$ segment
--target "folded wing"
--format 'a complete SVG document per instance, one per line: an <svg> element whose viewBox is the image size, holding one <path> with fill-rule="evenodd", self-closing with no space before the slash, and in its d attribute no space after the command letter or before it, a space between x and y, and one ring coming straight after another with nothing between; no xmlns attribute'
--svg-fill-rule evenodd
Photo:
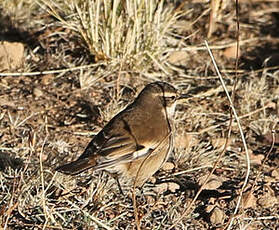
<svg viewBox="0 0 279 230"><path fill-rule="evenodd" d="M56 170L63 173L71 175L75 175L80 173L88 169L92 168L96 170L100 170L117 165L123 163L129 162L140 157L144 156L152 151L151 149L147 148L144 145L140 145L133 135L127 127L128 123L124 120L119 120L115 122L112 120L105 128L94 137L88 145L83 154L75 161L65 165L58 167ZM110 126L117 126L117 128L113 128Z"/></svg>

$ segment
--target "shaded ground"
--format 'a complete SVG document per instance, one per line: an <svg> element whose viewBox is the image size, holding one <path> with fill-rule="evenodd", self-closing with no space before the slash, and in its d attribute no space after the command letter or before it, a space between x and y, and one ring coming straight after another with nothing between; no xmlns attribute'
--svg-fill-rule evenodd
<svg viewBox="0 0 279 230"><path fill-rule="evenodd" d="M33 76L6 76L0 78L0 226L9 229L51 228L66 229L101 229L107 226L117 229L130 229L135 228L133 205L130 196L125 197L121 196L114 180L104 173L86 172L79 176L73 177L61 175L52 170L57 166L80 155L94 134L100 130L109 119L131 101L143 86L152 79L137 73L124 73L119 81L118 74L108 76L97 80L91 87L84 89L80 87L80 75L85 74L94 75L94 69L87 72L69 71L62 74L44 74ZM179 218L196 193L201 183L201 178L208 174L222 149L228 129L229 121L229 103L221 87L206 49L197 49L204 44L209 21L209 14L199 18L210 5L203 3L183 4L184 11L192 7L193 11L179 21L184 27L178 31L187 47L180 53L171 52L172 76L159 78L173 84L182 91L188 91L199 96L178 105L176 116L175 150L169 164L165 166L151 178L137 198L139 213L142 229L167 229ZM235 94L235 107L241 120L251 159L251 171L248 185L243 195L243 203L233 224L233 229L274 229L279 226L279 180L278 136L279 76L278 3L265 1L244 1L240 6L240 29L241 53L238 78ZM66 68L90 63L92 58L76 36L63 28L51 23L56 20L38 9L38 14L29 16L35 20L43 20L49 27L43 27L23 21L14 20L12 15L5 15L0 22L3 29L0 35L2 40L22 42L25 46L25 60L21 67L9 71L18 72L41 71ZM246 161L243 146L237 124L233 122L229 146L215 172L215 176L203 191L195 203L190 214L178 223L173 229L224 229L232 216L246 172ZM213 46L213 51L228 88L232 89L234 73L234 60L229 58L225 54L227 47L234 43L236 30L233 5L229 5L220 13L221 17L209 42ZM197 19L190 28L185 26Z"/></svg>

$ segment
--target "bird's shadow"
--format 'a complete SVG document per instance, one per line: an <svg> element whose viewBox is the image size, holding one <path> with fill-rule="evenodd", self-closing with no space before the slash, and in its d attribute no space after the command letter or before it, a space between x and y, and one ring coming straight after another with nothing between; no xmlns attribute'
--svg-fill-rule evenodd
<svg viewBox="0 0 279 230"><path fill-rule="evenodd" d="M175 177L167 179L163 179L157 180L155 185L159 185L165 183L174 183L178 185L179 185L179 189L178 189L174 191L166 190L163 194L163 195L167 195L174 194L178 196L184 194L192 199L199 190L201 186L199 184L188 177L177 176L179 177ZM223 182L223 184L217 189L213 189L211 190L207 189L203 189L200 193L197 199L203 201L205 201L211 198L219 198L226 197L226 199L230 199L231 200L235 198L236 196L235 192L238 188L239 181L230 180L230 181Z"/></svg>
<svg viewBox="0 0 279 230"><path fill-rule="evenodd" d="M14 170L22 168L24 165L23 160L21 158L17 158L5 152L0 152L0 171L4 171L3 172L6 170L10 167Z"/></svg>

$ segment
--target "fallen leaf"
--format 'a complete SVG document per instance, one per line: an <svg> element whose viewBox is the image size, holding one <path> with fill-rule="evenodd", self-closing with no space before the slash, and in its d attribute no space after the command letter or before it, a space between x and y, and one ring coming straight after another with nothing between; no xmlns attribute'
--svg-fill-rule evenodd
<svg viewBox="0 0 279 230"><path fill-rule="evenodd" d="M253 151L249 151L250 158L251 162L251 164L260 165L261 165L263 160L264 160L265 156L262 154L254 154Z"/></svg>
<svg viewBox="0 0 279 230"><path fill-rule="evenodd" d="M266 194L259 198L257 202L258 204L264 208L269 208L273 206L278 203L278 202L277 198L273 195L269 193L266 193Z"/></svg>
<svg viewBox="0 0 279 230"><path fill-rule="evenodd" d="M249 208L255 207L257 203L257 199L256 198L253 194L253 191L252 193L250 189L249 191L243 194L242 203L242 205L244 209Z"/></svg>
<svg viewBox="0 0 279 230"><path fill-rule="evenodd" d="M0 96L0 106L6 106L15 107L15 105L14 101L8 99L10 98L6 95L2 95L4 96Z"/></svg>
<svg viewBox="0 0 279 230"><path fill-rule="evenodd" d="M166 162L162 167L163 170L168 171L172 170L175 166L172 162Z"/></svg>
<svg viewBox="0 0 279 230"><path fill-rule="evenodd" d="M155 203L155 198L153 196L149 195L147 195L146 198L146 200L148 204L153 206Z"/></svg>
<svg viewBox="0 0 279 230"><path fill-rule="evenodd" d="M43 96L43 92L40 88L36 87L35 89L34 87L33 93L36 98Z"/></svg>
<svg viewBox="0 0 279 230"><path fill-rule="evenodd" d="M218 207L216 206L212 211L210 215L210 222L215 225L223 224L225 219L225 215L223 211Z"/></svg>
<svg viewBox="0 0 279 230"><path fill-rule="evenodd" d="M41 82L43 85L47 85L51 83L52 82L54 78L53 74L46 74L48 75L44 75L41 80Z"/></svg>
<svg viewBox="0 0 279 230"><path fill-rule="evenodd" d="M229 47L225 49L223 53L226 58L231 59L235 59L236 57L237 47L236 43L235 45ZM239 48L238 57L242 56L241 55L240 49Z"/></svg>
<svg viewBox="0 0 279 230"><path fill-rule="evenodd" d="M279 169L277 168L273 170L271 174L271 176L277 179L279 179Z"/></svg>
<svg viewBox="0 0 279 230"><path fill-rule="evenodd" d="M168 185L168 190L174 193L175 192L180 189L180 185L176 183L172 182L169 182Z"/></svg>
<svg viewBox="0 0 279 230"><path fill-rule="evenodd" d="M178 65L185 65L185 63L187 63L189 58L189 54L185 51L175 51L171 53L168 58L168 61L173 64Z"/></svg>
<svg viewBox="0 0 279 230"><path fill-rule="evenodd" d="M154 187L155 192L159 193L160 194L166 191L170 191L174 193L175 192L180 189L180 185L176 183L172 182L167 182L163 183L156 185L155 189Z"/></svg>
<svg viewBox="0 0 279 230"><path fill-rule="evenodd" d="M167 183L162 183L157 185L156 185L154 189L156 193L161 194L166 191L167 191L168 186Z"/></svg>
<svg viewBox="0 0 279 230"><path fill-rule="evenodd" d="M250 158L251 164L256 165L261 165L263 160L264 160L265 156L262 154L254 154L254 152L250 149L248 149L248 153ZM243 155L247 154L243 151L243 152L240 153Z"/></svg>
<svg viewBox="0 0 279 230"><path fill-rule="evenodd" d="M24 55L24 46L22 43L14 42L9 42L5 41L0 43L0 71L15 69L21 66Z"/></svg>
<svg viewBox="0 0 279 230"><path fill-rule="evenodd" d="M207 190L214 190L218 188L222 185L223 181L223 180L220 176L212 175L207 182L203 188ZM204 184L204 182L207 177L207 175L200 177L198 180L200 186Z"/></svg>

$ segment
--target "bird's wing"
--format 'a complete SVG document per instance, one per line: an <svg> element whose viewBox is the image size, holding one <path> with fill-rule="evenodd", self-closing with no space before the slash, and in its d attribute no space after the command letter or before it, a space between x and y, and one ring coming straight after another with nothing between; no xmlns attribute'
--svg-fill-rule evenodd
<svg viewBox="0 0 279 230"><path fill-rule="evenodd" d="M151 151L151 146L147 143L139 143L135 136L132 132L127 121L124 119L119 119L115 122L110 124L101 131L89 144L79 159L90 158L96 158L98 162L96 166L93 167L96 169L101 169L112 166L117 164L131 161L144 156Z"/></svg>
<svg viewBox="0 0 279 230"><path fill-rule="evenodd" d="M90 168L94 168L96 170L105 169L105 168L114 166L121 163L129 162L138 158L143 157L148 154L152 151L152 146L148 143L144 143L139 144L136 138L129 127L129 124L124 119L112 120L104 127L104 129L97 134L88 145L85 150L83 154L75 161L65 165L61 166L55 169L66 174L74 175L86 170Z"/></svg>

